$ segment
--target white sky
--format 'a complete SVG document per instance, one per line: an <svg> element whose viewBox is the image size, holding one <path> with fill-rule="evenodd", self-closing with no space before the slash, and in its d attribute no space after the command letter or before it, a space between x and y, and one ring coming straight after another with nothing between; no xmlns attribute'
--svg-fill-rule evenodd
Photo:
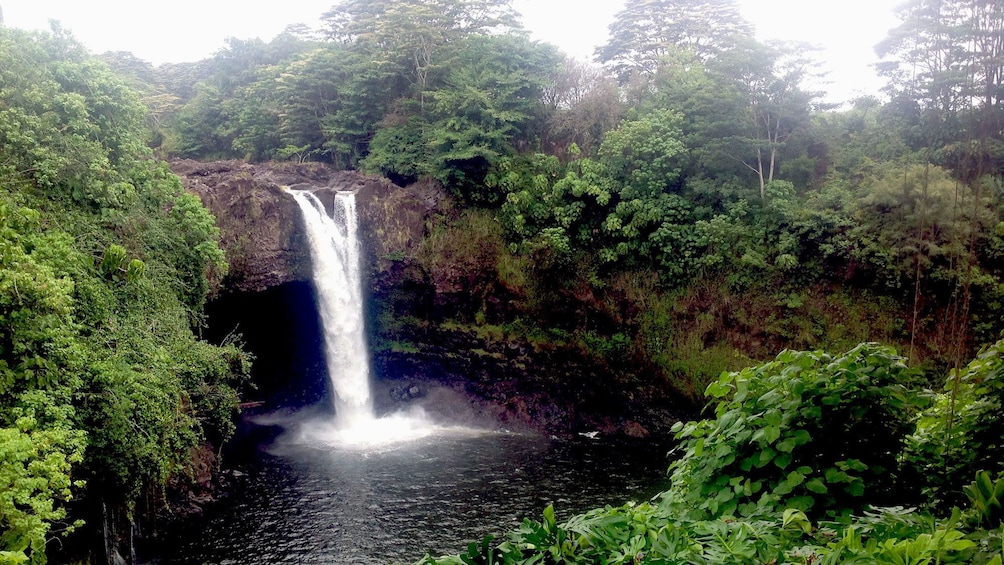
<svg viewBox="0 0 1004 565"><path fill-rule="evenodd" d="M225 37L271 39L289 24L304 23L311 25L334 4L334 0L294 0L287 2L251 2L236 0L173 0L166 2L150 2L139 0L0 0L6 26L47 29L49 19L57 19L94 53L109 51L132 51L137 57L155 63L193 61L205 58L224 46ZM756 26L758 39L786 39L811 42L824 48L822 55L830 83L823 86L830 101L842 101L864 93L876 94L882 84L870 66L876 61L873 48L896 23L892 10L900 0L739 0L744 16ZM622 0L512 0L534 38L556 44L566 52L582 59L590 58L595 47L606 42L607 27L622 4Z"/></svg>

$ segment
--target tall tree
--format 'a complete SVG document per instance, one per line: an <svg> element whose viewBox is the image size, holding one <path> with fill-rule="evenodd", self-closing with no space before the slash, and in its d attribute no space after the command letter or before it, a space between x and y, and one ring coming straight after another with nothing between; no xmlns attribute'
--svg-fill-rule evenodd
<svg viewBox="0 0 1004 565"><path fill-rule="evenodd" d="M237 157L269 158L268 141L252 141L250 129L270 135L275 126L275 108L267 108L268 86L254 84L266 78L274 78L272 67L285 63L308 44L283 33L269 45L257 39L247 40L228 38L227 47L194 68L176 67L165 73L165 79L170 80L174 71L188 71L184 79L197 81L191 97L177 113L175 128L179 137L177 150L186 156L222 158Z"/></svg>
<svg viewBox="0 0 1004 565"><path fill-rule="evenodd" d="M1002 87L1004 83L1004 4L995 0L974 0L971 5L970 31L972 35L972 62L976 66L977 90L973 95L981 97L985 108L1000 110L1004 94Z"/></svg>
<svg viewBox="0 0 1004 565"><path fill-rule="evenodd" d="M967 56L965 52L963 28L965 16L962 12L962 3L958 0L913 0L897 8L897 16L903 21L898 27L890 31L890 35L876 46L877 53L887 60L879 64L879 71L889 79L889 90L903 93L918 100L926 108L932 108L946 115L957 110L961 103L962 87L965 81Z"/></svg>
<svg viewBox="0 0 1004 565"><path fill-rule="evenodd" d="M284 155L311 155L329 160L341 167L355 167L367 151L369 141L391 102L407 86L400 65L378 59L353 45L329 44L304 53L279 70L275 79L262 86L273 89L280 108L280 126L281 150Z"/></svg>
<svg viewBox="0 0 1004 565"><path fill-rule="evenodd" d="M397 33L383 24L383 20L396 17L413 10L417 13L425 13L424 17L441 29L453 31L462 36L500 31L510 31L519 27L517 15L511 4L511 0L341 0L330 11L321 16L327 27L328 38L341 42L371 41L387 46L402 40Z"/></svg>
<svg viewBox="0 0 1004 565"><path fill-rule="evenodd" d="M510 0L345 0L321 18L327 23L329 37L340 42L362 44L402 64L411 71L418 97L424 105L424 96L429 84L429 74L437 68L444 69L452 49L461 41L473 35L517 31L520 26Z"/></svg>
<svg viewBox="0 0 1004 565"><path fill-rule="evenodd" d="M556 74L552 83L545 88L543 101L548 111L548 119L541 136L541 148L549 152L564 157L573 143L585 154L594 154L605 132L614 129L624 113L625 105L616 83L600 67L566 58Z"/></svg>
<svg viewBox="0 0 1004 565"><path fill-rule="evenodd" d="M374 139L366 167L410 180L417 174L430 174L473 200L492 201L500 195L481 194L482 182L490 167L502 156L528 146L544 119L545 109L542 99L544 90L551 82L559 63L558 52L550 45L525 41L520 35L472 36L460 45L446 80L429 93L429 105L425 108L418 107L415 101L399 104L397 114L384 122L384 127ZM402 150L402 143L412 146L411 155L425 162L407 163L393 155Z"/></svg>
<svg viewBox="0 0 1004 565"><path fill-rule="evenodd" d="M673 47L690 49L703 60L711 59L734 45L734 36L752 36L752 25L741 16L735 0L628 0L611 25L609 42L596 50L597 59L611 67L623 83L635 73L650 75L655 72L660 59Z"/></svg>
<svg viewBox="0 0 1004 565"><path fill-rule="evenodd" d="M779 44L765 45L749 40L744 48L736 50L709 65L724 78L731 78L736 89L746 101L746 116L740 133L732 139L731 155L757 176L760 198L764 197L767 184L775 180L780 152L791 135L808 124L813 102L820 95L802 89L802 83L808 75L808 59L803 55L804 50L796 46Z"/></svg>
<svg viewBox="0 0 1004 565"><path fill-rule="evenodd" d="M952 169L956 175L970 183L985 174L998 172L1004 169L1004 109L1002 102L1004 92L1004 8L998 0L913 0L900 8L898 14L902 22L875 50L886 59L878 67L888 78L888 90L896 101L912 101L914 108L907 104L899 105L910 113L916 132L914 146L934 162Z"/></svg>

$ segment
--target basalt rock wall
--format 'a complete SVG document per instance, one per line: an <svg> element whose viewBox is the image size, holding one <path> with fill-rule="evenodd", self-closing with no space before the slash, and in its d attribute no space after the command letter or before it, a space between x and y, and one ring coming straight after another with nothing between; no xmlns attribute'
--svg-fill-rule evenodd
<svg viewBox="0 0 1004 565"><path fill-rule="evenodd" d="M310 256L301 214L295 201L285 192L286 188L315 189L319 197L330 206L334 191L353 191L357 193L357 204L368 278L376 291L392 283L396 271L402 269L402 262L421 241L430 215L445 197L441 189L431 183L402 188L387 180L350 171L341 171L322 164L250 164L238 161L203 162L184 160L172 162L172 170L180 176L186 189L197 195L216 217L230 271L224 282L224 292L258 292L290 282L310 280Z"/></svg>

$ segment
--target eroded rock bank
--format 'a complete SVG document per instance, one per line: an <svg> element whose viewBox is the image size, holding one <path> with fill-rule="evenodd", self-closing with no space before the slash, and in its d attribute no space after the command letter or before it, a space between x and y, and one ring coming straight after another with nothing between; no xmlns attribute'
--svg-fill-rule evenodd
<svg viewBox="0 0 1004 565"><path fill-rule="evenodd" d="M462 412L513 429L531 429L558 435L593 432L637 437L666 432L678 413L676 402L664 388L636 377L643 368L614 362L574 344L546 343L510 332L481 331L475 320L485 312L495 321L511 318L513 298L494 272L495 252L477 239L447 246L437 241L443 226L459 214L449 195L432 182L400 187L384 179L316 164L249 164L235 161L213 162L178 161L171 165L188 190L198 195L216 217L231 270L215 303L217 332L241 331L258 359L258 399L308 403L322 396L323 362L304 351L321 344L308 323L298 323L297 354L290 356L291 342L277 338L275 324L239 320L240 316L257 315L282 319L290 309L288 296L271 307L268 302L285 293L302 294L310 275L310 258L299 209L283 188L314 188L325 203L330 203L334 191L355 190L363 245L364 267L378 409L391 410L419 401L445 414Z"/></svg>

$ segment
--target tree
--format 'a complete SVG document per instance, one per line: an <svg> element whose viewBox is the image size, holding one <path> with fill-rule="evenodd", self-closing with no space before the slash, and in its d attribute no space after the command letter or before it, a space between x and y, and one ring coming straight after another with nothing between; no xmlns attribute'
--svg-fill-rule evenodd
<svg viewBox="0 0 1004 565"><path fill-rule="evenodd" d="M526 41L518 35L472 36L460 45L449 73L440 86L428 93L431 103L423 107L413 98L409 104L400 103L394 115L383 124L393 132L378 131L364 166L407 178L424 171L466 198L485 203L493 203L503 195L487 190L483 182L492 165L502 157L529 143L544 117L543 92L558 65L558 54L552 46ZM426 156L428 160L409 165L392 154L402 150L401 141L422 139L409 154Z"/></svg>
<svg viewBox="0 0 1004 565"><path fill-rule="evenodd" d="M736 36L752 36L752 26L741 17L735 0L628 0L610 27L610 41L595 52L599 61L608 64L623 83L628 81L633 74L651 75L655 72L660 59L674 47L691 50L704 62L733 47Z"/></svg>
<svg viewBox="0 0 1004 565"><path fill-rule="evenodd" d="M625 89L629 104L643 111L668 107L682 114L684 118L680 125L689 157L683 176L688 179L715 178L721 180L745 173L736 167L736 161L725 156L724 141L739 135L745 121L748 102L733 76L726 72L717 72L711 64L704 64L691 53L678 49L674 49L662 59L662 63L651 80L633 82Z"/></svg>
<svg viewBox="0 0 1004 565"><path fill-rule="evenodd" d="M897 15L903 21L898 27L890 31L890 35L876 46L877 53L883 58L894 57L879 65L879 71L890 79L889 90L904 91L927 107L935 109L944 115L958 109L963 94L961 88L966 76L966 56L964 44L967 40L963 33L963 24L965 17L961 9L968 2L936 0L913 0L897 8Z"/></svg>
<svg viewBox="0 0 1004 565"><path fill-rule="evenodd" d="M933 165L918 164L905 167L883 167L864 180L858 194L857 209L853 212L858 223L849 235L852 259L871 272L872 278L893 288L912 288L918 272L928 279L952 286L959 283L959 258L965 255L970 240L978 233L984 233L993 219L986 214L985 202L978 202L972 188L952 179L946 170ZM941 296L948 295L942 288Z"/></svg>
<svg viewBox="0 0 1004 565"><path fill-rule="evenodd" d="M766 185L774 180L778 164L778 155L791 135L808 124L813 101L819 94L802 90L801 84L808 74L809 61L798 47L787 45L764 45L750 41L747 49L734 50L710 66L724 77L731 77L735 87L746 103L745 117L742 132L731 140L735 145L732 150L733 156L758 177L760 198L764 198Z"/></svg>
<svg viewBox="0 0 1004 565"><path fill-rule="evenodd" d="M566 58L556 73L553 83L544 89L543 99L547 112L547 121L543 128L541 144L548 152L562 156L566 155L568 148L574 144L582 154L594 155L605 132L613 129L620 121L625 108L616 84L601 68L569 58Z"/></svg>
<svg viewBox="0 0 1004 565"><path fill-rule="evenodd" d="M900 7L898 14L902 22L875 50L885 59L878 68L889 80L887 91L896 99L912 100L917 105L919 138L928 152L928 158L955 169L957 174L970 181L999 168L1004 161L1004 153L1001 149L1001 125L1004 121L1004 109L1002 105L1004 70L1004 6L991 0L914 0ZM978 145L967 142L978 138Z"/></svg>
<svg viewBox="0 0 1004 565"><path fill-rule="evenodd" d="M519 25L510 0L427 0L379 1L344 0L323 16L329 28L329 37L342 42L364 45L410 70L418 98L424 106L424 96L429 83L429 74L437 69L444 69L450 58L452 48L465 39L477 35L519 31Z"/></svg>
<svg viewBox="0 0 1004 565"><path fill-rule="evenodd" d="M84 494L81 508L104 503L130 512L144 488L160 488L185 465L191 450L207 440L223 441L230 433L237 400L234 385L247 373L247 357L234 346L219 347L199 342L193 332L206 298L227 270L213 218L164 166L153 161L144 141L146 134L140 97L102 63L90 57L70 36L58 28L52 33L0 29L0 81L5 85L0 111L0 195L0 557L1 561L44 563L46 542L80 524L65 503Z"/></svg>
<svg viewBox="0 0 1004 565"><path fill-rule="evenodd" d="M309 44L282 33L271 43L267 44L258 39L250 40L227 38L227 47L194 68L182 67L169 69L166 75L178 70L182 80L195 81L194 89L189 95L177 94L186 101L178 112L174 127L179 139L176 150L183 155L191 157L213 158L244 157L259 159L272 157L278 143L275 137L279 107L273 105L271 79L275 79L275 68L283 65ZM255 139L261 135L266 139Z"/></svg>
<svg viewBox="0 0 1004 565"><path fill-rule="evenodd" d="M263 82L259 88L272 91L279 118L278 134L280 140L277 149L298 152L326 159L341 167L352 168L367 154L369 142L392 101L406 88L406 82L401 79L401 68L395 64L376 58L357 47L338 44L328 44L303 53L287 64L276 68L271 80Z"/></svg>
<svg viewBox="0 0 1004 565"><path fill-rule="evenodd" d="M394 30L384 24L384 19L395 19L407 15L409 10L415 10L415 15L422 15L414 23L424 20L432 27L445 31L452 31L463 37L478 34L509 31L519 28L517 15L511 5L511 0L342 0L321 17L328 27L328 37L340 42L373 42L387 47L396 41Z"/></svg>
<svg viewBox="0 0 1004 565"><path fill-rule="evenodd" d="M600 253L605 261L623 260L632 263L642 259L655 262L663 268L661 273L666 280L681 281L689 270L688 260L692 243L692 231L683 227L692 222L692 205L679 195L679 182L686 153L681 131L682 115L669 110L657 110L637 120L625 120L617 129L607 133L599 150L598 157L612 180L615 195L613 209L602 223L609 243Z"/></svg>

